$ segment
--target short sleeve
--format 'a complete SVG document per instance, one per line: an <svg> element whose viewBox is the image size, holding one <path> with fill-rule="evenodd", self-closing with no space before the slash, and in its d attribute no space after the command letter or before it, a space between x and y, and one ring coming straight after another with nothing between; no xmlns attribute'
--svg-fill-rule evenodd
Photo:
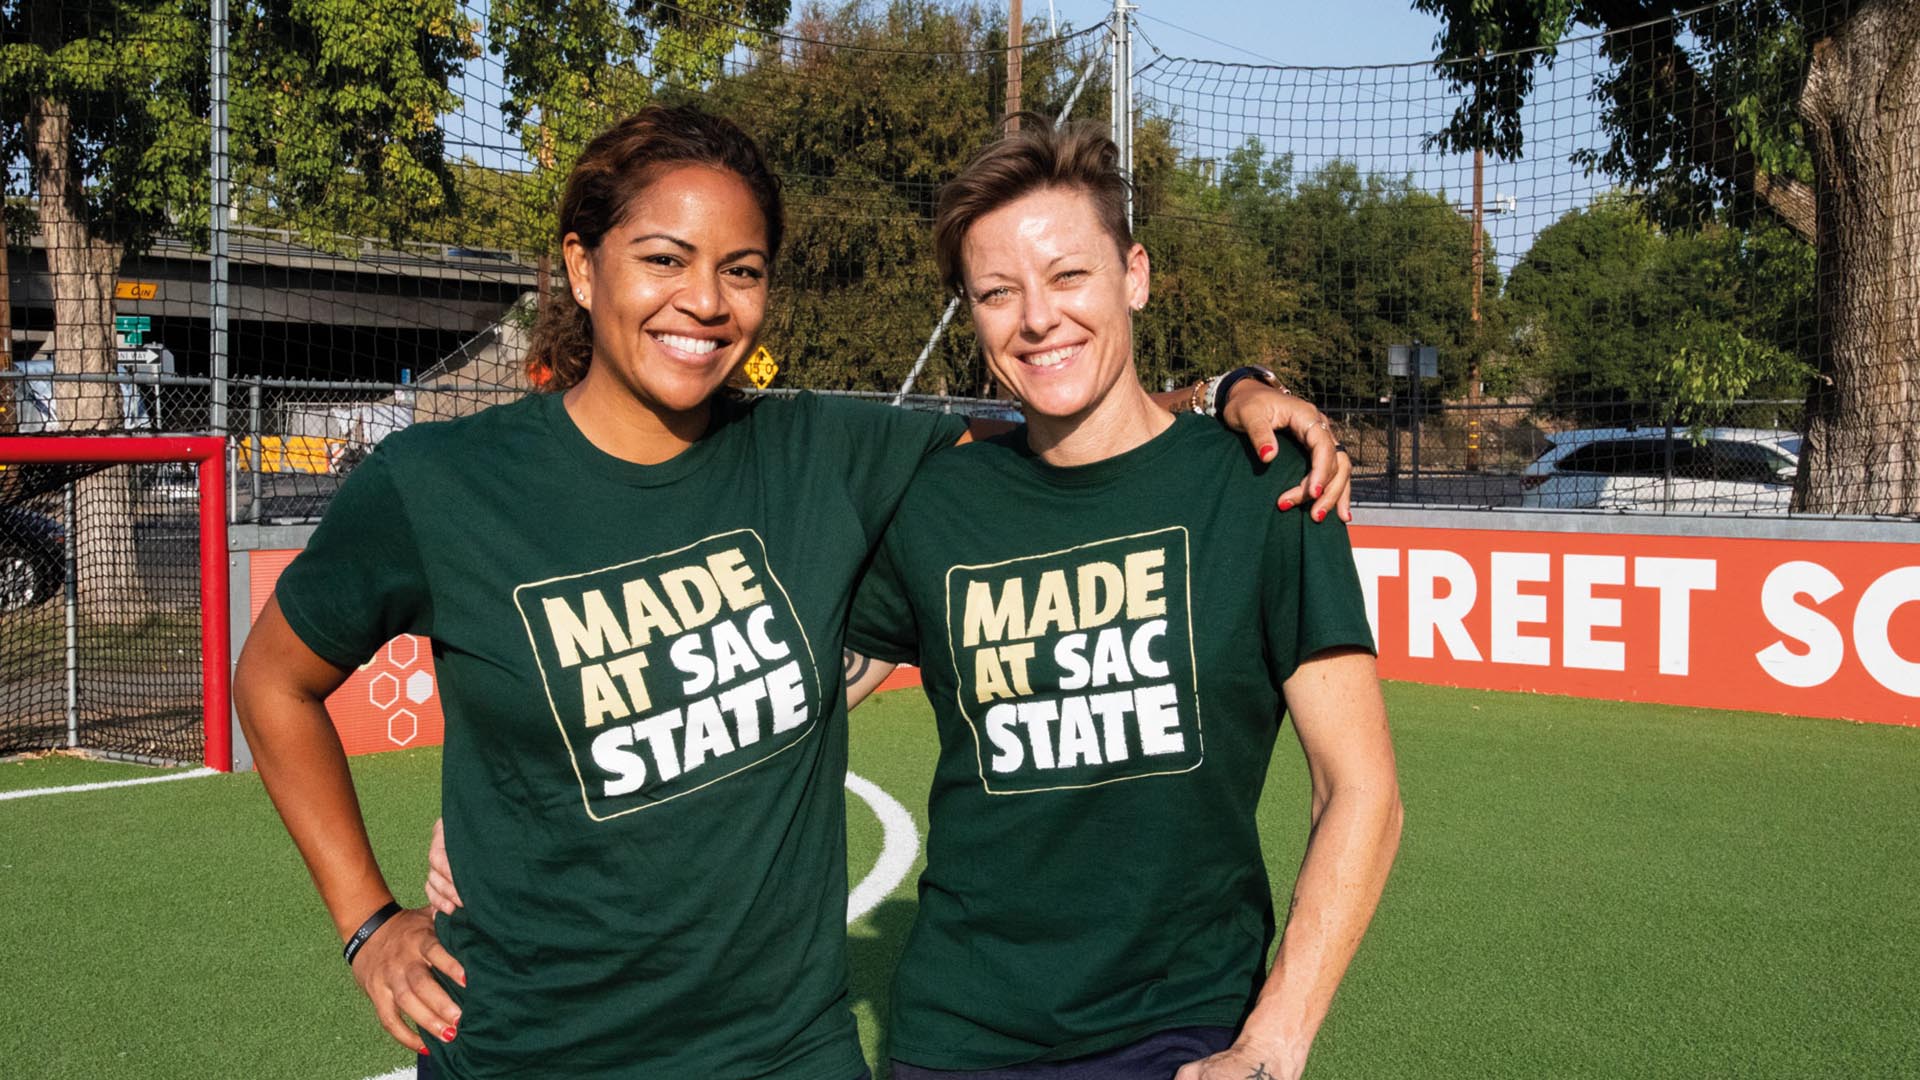
<svg viewBox="0 0 1920 1080"><path fill-rule="evenodd" d="M1276 513L1270 525L1263 576L1266 648L1272 681L1277 688L1293 675L1298 666L1319 653L1337 647L1356 647L1376 651L1345 523L1330 515L1324 522L1315 522L1305 510Z"/></svg>
<svg viewBox="0 0 1920 1080"><path fill-rule="evenodd" d="M893 663L918 663L918 638L916 622L897 564L893 549L898 527L884 537L857 588L851 611L846 639L848 649L866 656Z"/></svg>
<svg viewBox="0 0 1920 1080"><path fill-rule="evenodd" d="M816 406L831 428L843 435L846 441L849 491L870 541L877 539L885 528L920 463L927 455L954 445L966 430L966 418L952 414L933 413L844 398L815 397Z"/></svg>
<svg viewBox="0 0 1920 1080"><path fill-rule="evenodd" d="M391 476L391 454L382 447L361 463L339 489L305 548L284 571L274 591L282 612L298 637L319 656L340 667L355 668L389 640L404 633L429 633L430 599L421 558L405 508Z"/></svg>

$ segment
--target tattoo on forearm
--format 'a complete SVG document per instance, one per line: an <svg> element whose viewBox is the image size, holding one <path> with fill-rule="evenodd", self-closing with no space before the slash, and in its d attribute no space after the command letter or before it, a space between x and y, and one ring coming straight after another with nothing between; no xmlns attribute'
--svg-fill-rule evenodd
<svg viewBox="0 0 1920 1080"><path fill-rule="evenodd" d="M851 650L843 650L843 668L846 684L850 686L856 684L865 676L872 666L872 659Z"/></svg>
<svg viewBox="0 0 1920 1080"><path fill-rule="evenodd" d="M1274 1075L1266 1069L1264 1063L1259 1063L1251 1073L1247 1076L1246 1080L1275 1080Z"/></svg>

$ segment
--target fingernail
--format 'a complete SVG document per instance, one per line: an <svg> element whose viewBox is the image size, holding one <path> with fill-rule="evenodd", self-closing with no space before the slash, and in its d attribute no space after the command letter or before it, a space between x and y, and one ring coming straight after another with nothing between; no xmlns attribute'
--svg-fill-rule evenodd
<svg viewBox="0 0 1920 1080"><path fill-rule="evenodd" d="M427 1056L429 1053L427 1046L423 1042L417 1049L417 1053L423 1056Z"/></svg>
<svg viewBox="0 0 1920 1080"><path fill-rule="evenodd" d="M1279 511L1287 511L1293 509L1294 503L1290 500L1283 500L1285 499L1279 501L1278 506Z"/></svg>
<svg viewBox="0 0 1920 1080"><path fill-rule="evenodd" d="M1313 497L1318 498L1322 493L1323 488L1322 485L1315 484L1312 489L1312 493Z"/></svg>
<svg viewBox="0 0 1920 1080"><path fill-rule="evenodd" d="M1264 462L1269 460L1274 456L1276 449L1274 445L1264 445L1259 448L1258 455L1260 460Z"/></svg>
<svg viewBox="0 0 1920 1080"><path fill-rule="evenodd" d="M463 974L458 979L459 983L463 988L467 986L467 980Z"/></svg>
<svg viewBox="0 0 1920 1080"><path fill-rule="evenodd" d="M457 1031L456 1027L450 1026L445 1028L441 1034L442 1042L448 1042L453 1041Z"/></svg>
<svg viewBox="0 0 1920 1080"><path fill-rule="evenodd" d="M1324 520L1326 512L1324 510L1314 511L1314 519L1318 522Z"/></svg>

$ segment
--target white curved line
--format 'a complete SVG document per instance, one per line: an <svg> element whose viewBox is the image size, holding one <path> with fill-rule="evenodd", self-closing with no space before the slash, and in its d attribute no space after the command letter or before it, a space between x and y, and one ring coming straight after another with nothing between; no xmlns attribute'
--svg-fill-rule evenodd
<svg viewBox="0 0 1920 1080"><path fill-rule="evenodd" d="M869 805L882 824L882 850L874 866L849 893L847 922L851 924L879 905L906 877L918 852L918 835L911 816L900 803L871 781L849 771L845 780L846 788Z"/></svg>
<svg viewBox="0 0 1920 1080"><path fill-rule="evenodd" d="M918 834L910 814L900 803L873 782L849 772L845 781L846 789L867 804L880 821L883 831L881 852L874 866L849 892L847 921L850 925L879 905L906 877L918 852ZM411 1080L417 1071L410 1066L367 1080Z"/></svg>
<svg viewBox="0 0 1920 1080"><path fill-rule="evenodd" d="M219 774L214 769L202 767L182 772L120 780L0 792L0 801L55 794L82 792L166 782Z"/></svg>

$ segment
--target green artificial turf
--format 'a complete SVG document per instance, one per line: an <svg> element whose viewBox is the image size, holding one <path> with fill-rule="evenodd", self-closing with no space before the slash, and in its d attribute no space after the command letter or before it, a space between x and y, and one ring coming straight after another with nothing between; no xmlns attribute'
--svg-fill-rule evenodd
<svg viewBox="0 0 1920 1080"><path fill-rule="evenodd" d="M1920 1077L1920 837L1920 730L1390 684L1407 823L1400 859L1378 917L1320 1036L1308 1077ZM0 1077L361 1080L410 1060L379 1031L338 955L330 925L255 777L242 774L0 802ZM417 901L438 784L438 751L414 750L354 760L375 845L404 901ZM852 717L853 769L893 794L924 830L924 791L932 770L931 717L918 692L879 696ZM849 932L854 1004L871 1060L883 1061L886 982L913 912L912 876ZM1307 781L1296 744L1284 732L1260 815L1281 907L1305 841ZM0 791L154 774L109 763L44 758L0 765ZM880 848L880 825L863 802L849 799L849 882L865 876Z"/></svg>
<svg viewBox="0 0 1920 1080"><path fill-rule="evenodd" d="M0 763L0 792L136 779L187 771L187 769L165 769L83 757L62 753L34 756Z"/></svg>

